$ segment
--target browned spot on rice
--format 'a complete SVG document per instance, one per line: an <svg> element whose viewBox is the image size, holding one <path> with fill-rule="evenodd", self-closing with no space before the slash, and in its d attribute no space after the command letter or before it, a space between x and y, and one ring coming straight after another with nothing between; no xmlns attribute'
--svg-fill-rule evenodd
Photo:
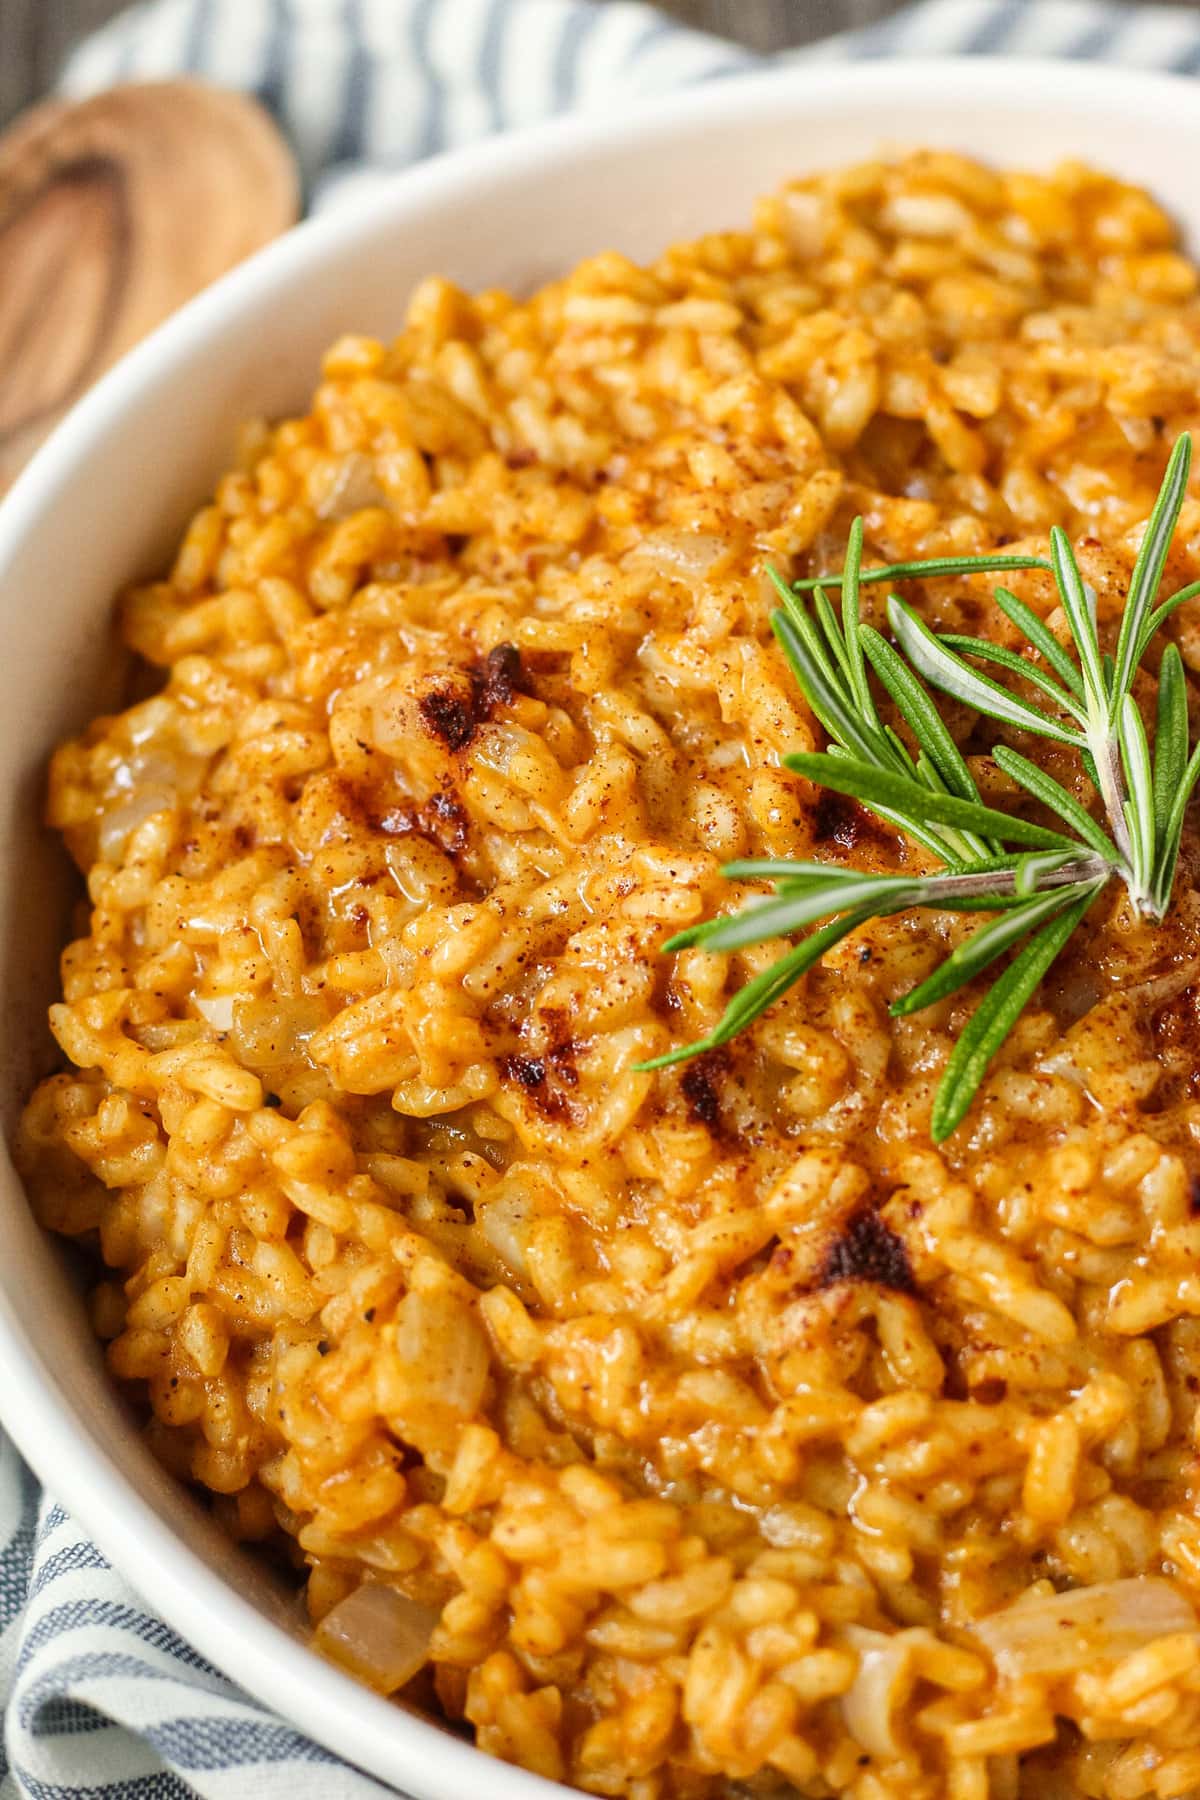
<svg viewBox="0 0 1200 1800"><path fill-rule="evenodd" d="M895 838L889 838L877 819L855 799L837 794L828 789L821 789L817 798L813 818L813 836L816 843L822 845L832 844L845 851L853 850L867 844L894 846Z"/></svg>
<svg viewBox="0 0 1200 1800"><path fill-rule="evenodd" d="M893 1291L916 1296L917 1288L908 1251L903 1241L873 1207L866 1207L848 1220L828 1248L817 1276L817 1287L824 1288L843 1282L870 1282Z"/></svg>
<svg viewBox="0 0 1200 1800"><path fill-rule="evenodd" d="M692 1118L714 1131L719 1127L721 1115L721 1098L720 1089L721 1077L727 1065L727 1058L718 1053L709 1053L684 1066L680 1084Z"/></svg>
<svg viewBox="0 0 1200 1800"><path fill-rule="evenodd" d="M510 706L516 694L529 692L529 680L519 649L511 643L504 642L495 646L489 651L477 676L479 697L478 705L481 716L490 717L496 709Z"/></svg>
<svg viewBox="0 0 1200 1800"><path fill-rule="evenodd" d="M473 682L466 692L449 685L434 688L420 697L419 703L421 714L431 734L440 739L451 751L460 751L472 741L479 722L477 691Z"/></svg>

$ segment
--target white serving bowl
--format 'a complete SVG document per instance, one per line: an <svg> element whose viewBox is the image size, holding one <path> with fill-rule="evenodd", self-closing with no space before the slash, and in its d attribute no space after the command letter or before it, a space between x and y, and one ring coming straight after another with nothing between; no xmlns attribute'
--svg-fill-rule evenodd
<svg viewBox="0 0 1200 1800"><path fill-rule="evenodd" d="M746 221L753 198L788 176L899 146L950 146L1001 164L1042 168L1075 156L1149 186L1200 246L1200 88L1190 82L1089 66L984 61L820 65L722 81L622 115L558 122L440 159L396 179L361 203L297 230L213 287L122 362L62 424L0 508L0 868L0 1000L3 1016L0 1092L8 1131L49 1050L45 1024L72 888L62 858L37 823L48 751L102 706L115 663L110 601L122 584L159 566L188 514L228 460L239 420L306 408L322 349L343 330L394 334L415 281L437 271L467 286L530 287L609 246L645 259L673 240ZM6 1156L0 1176L0 1417L33 1467L160 1614L229 1675L337 1753L422 1800L458 1800L485 1780L493 1800L531 1800L563 1790L514 1768L491 1764L446 1731L368 1693L309 1652L297 1607L247 1555L229 1546L198 1505L156 1466L109 1381L60 1253L36 1228Z"/></svg>

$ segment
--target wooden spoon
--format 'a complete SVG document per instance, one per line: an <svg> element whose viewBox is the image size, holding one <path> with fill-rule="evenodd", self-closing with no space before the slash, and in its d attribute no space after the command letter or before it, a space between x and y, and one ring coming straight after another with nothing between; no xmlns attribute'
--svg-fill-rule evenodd
<svg viewBox="0 0 1200 1800"><path fill-rule="evenodd" d="M0 492L69 405L116 358L200 289L290 225L298 215L299 183L293 156L265 110L245 96L189 80L120 86L79 103L47 102L26 113L0 140Z"/></svg>

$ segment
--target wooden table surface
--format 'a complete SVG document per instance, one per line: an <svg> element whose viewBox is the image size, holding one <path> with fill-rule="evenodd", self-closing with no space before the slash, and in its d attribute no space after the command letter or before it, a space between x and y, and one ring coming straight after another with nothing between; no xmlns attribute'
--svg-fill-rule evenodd
<svg viewBox="0 0 1200 1800"><path fill-rule="evenodd" d="M0 125L48 90L67 51L82 37L120 10L125 0L0 0ZM800 44L845 28L873 21L897 10L896 0L660 0L666 9L679 18L746 43L764 51ZM1174 4L1195 5L1197 0L1171 0Z"/></svg>

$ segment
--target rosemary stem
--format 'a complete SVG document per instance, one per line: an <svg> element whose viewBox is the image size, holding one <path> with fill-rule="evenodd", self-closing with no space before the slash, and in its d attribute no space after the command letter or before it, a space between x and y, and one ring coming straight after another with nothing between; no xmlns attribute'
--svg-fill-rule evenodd
<svg viewBox="0 0 1200 1800"><path fill-rule="evenodd" d="M1017 892L1018 872L1013 869L975 874L958 874L926 878L922 885L926 903L954 897L969 897L976 894L1006 896ZM1036 893L1061 887L1107 880L1114 872L1113 866L1096 852L1088 852L1041 873L1033 887Z"/></svg>
<svg viewBox="0 0 1200 1800"><path fill-rule="evenodd" d="M861 569L858 576L859 584L873 584L884 581L906 579L915 577L924 579L981 573L1034 570L1053 572L1053 564L1044 557L998 554L992 555L985 552L963 557L951 557L899 563ZM791 583L791 591L795 594L810 593L818 587L841 588L843 580L842 573L833 572L803 579Z"/></svg>

